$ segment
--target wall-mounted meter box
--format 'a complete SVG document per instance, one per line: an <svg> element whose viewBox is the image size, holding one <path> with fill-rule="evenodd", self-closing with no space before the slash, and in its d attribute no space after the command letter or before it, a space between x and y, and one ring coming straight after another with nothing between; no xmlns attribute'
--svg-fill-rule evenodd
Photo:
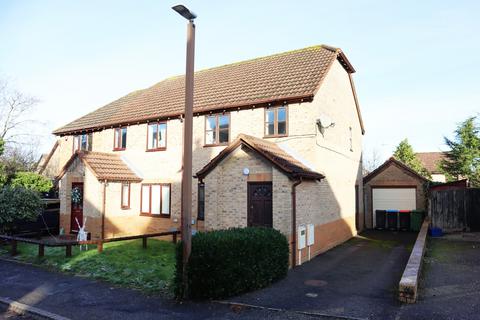
<svg viewBox="0 0 480 320"><path fill-rule="evenodd" d="M298 236L297 234L298 240L298 249L300 250L305 248L306 246L306 227L304 226L299 226L298 229Z"/></svg>
<svg viewBox="0 0 480 320"><path fill-rule="evenodd" d="M312 246L314 243L314 225L312 224L308 224L307 227L307 246Z"/></svg>

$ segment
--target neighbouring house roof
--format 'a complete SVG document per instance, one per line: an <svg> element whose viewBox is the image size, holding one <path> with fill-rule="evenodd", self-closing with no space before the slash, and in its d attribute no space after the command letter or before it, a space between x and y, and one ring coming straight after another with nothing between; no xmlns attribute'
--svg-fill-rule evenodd
<svg viewBox="0 0 480 320"><path fill-rule="evenodd" d="M36 165L36 169L39 174L43 174L43 173L52 157L59 145L59 141L57 140L48 154L43 154L40 158Z"/></svg>
<svg viewBox="0 0 480 320"><path fill-rule="evenodd" d="M296 102L311 101L318 90L322 81L335 61L339 61L349 74L355 71L342 50L324 45L315 46L203 70L195 73L194 113L199 114L217 110L241 109ZM184 111L185 80L183 75L165 79L149 88L133 92L94 111L54 131L56 135L72 134L92 130L99 130L110 127L180 117ZM358 101L355 97L359 120L364 132ZM355 96L355 92L352 86L352 91Z"/></svg>
<svg viewBox="0 0 480 320"><path fill-rule="evenodd" d="M288 176L293 179L303 178L307 179L318 180L325 178L323 174L313 171L305 165L282 149L276 144L266 140L243 134L240 134L230 145L223 150L195 175L197 178L202 179L206 176L223 160L232 152L240 146L244 146L257 153L265 159L273 164L277 168Z"/></svg>
<svg viewBox="0 0 480 320"><path fill-rule="evenodd" d="M419 174L414 170L409 167L408 166L392 157L391 157L381 165L377 168L365 176L363 179L364 184L367 183L376 176L381 173L391 165L395 165L403 170L410 175L423 181L427 181L429 180Z"/></svg>
<svg viewBox="0 0 480 320"><path fill-rule="evenodd" d="M57 177L57 180L61 179L75 159L80 159L85 166L89 168L98 180L117 181L125 181L138 182L143 180L135 174L120 157L120 156L116 154L97 152L84 151L82 152L75 152L63 168L61 172Z"/></svg>
<svg viewBox="0 0 480 320"><path fill-rule="evenodd" d="M416 153L417 158L418 158L428 172L432 173L430 174L442 173L439 168L440 161L446 158L446 153L444 152L419 152L421 153Z"/></svg>

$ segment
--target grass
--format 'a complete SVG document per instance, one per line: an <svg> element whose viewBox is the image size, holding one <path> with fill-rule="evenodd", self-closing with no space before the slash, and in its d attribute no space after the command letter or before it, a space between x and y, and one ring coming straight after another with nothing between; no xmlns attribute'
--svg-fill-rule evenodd
<svg viewBox="0 0 480 320"><path fill-rule="evenodd" d="M38 246L22 243L17 244L19 253L14 259L45 267L49 269L106 281L115 285L138 289L147 293L171 295L171 285L173 281L175 266L175 245L170 242L153 239L149 239L147 249L143 249L141 240L136 240L108 243L104 244L104 251L99 254L94 246L89 246L89 251L80 251L78 246L72 247L72 257L66 259L64 247L53 248L45 247L45 255L42 259L38 257ZM0 255L7 255L9 246L0 249Z"/></svg>

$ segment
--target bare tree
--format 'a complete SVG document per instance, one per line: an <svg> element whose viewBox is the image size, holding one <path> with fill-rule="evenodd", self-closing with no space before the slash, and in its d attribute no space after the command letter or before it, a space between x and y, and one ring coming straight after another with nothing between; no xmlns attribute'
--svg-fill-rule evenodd
<svg viewBox="0 0 480 320"><path fill-rule="evenodd" d="M31 130L26 128L35 123L34 119L30 118L31 112L39 101L35 98L11 88L8 81L4 79L0 79L0 139L4 140L7 145L31 143L30 141L26 141L25 137L32 134Z"/></svg>
<svg viewBox="0 0 480 320"><path fill-rule="evenodd" d="M381 163L381 158L378 150L375 146L367 155L368 156L364 156L363 167L363 174L365 175L371 172L377 168Z"/></svg>

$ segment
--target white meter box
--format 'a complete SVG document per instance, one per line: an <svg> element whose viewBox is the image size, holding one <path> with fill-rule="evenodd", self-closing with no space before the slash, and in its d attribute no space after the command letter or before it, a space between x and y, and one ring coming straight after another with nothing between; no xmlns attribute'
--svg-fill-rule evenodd
<svg viewBox="0 0 480 320"><path fill-rule="evenodd" d="M312 224L308 224L307 227L307 246L312 246L314 243L314 225Z"/></svg>
<svg viewBox="0 0 480 320"><path fill-rule="evenodd" d="M304 249L306 246L306 227L304 226L299 226L298 229L298 249Z"/></svg>

